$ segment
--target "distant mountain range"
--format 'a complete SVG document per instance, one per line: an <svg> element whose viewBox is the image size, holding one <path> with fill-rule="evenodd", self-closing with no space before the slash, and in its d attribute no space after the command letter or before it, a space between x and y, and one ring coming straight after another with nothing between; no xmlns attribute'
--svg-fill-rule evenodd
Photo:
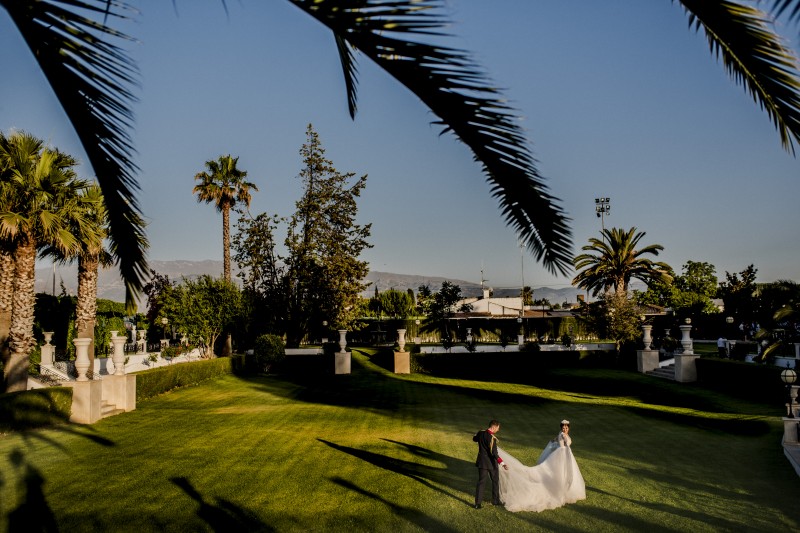
<svg viewBox="0 0 800 533"><path fill-rule="evenodd" d="M371 284L362 295L373 296L376 287L380 292L391 288L401 291L412 289L416 292L420 286L428 284L434 291L441 287L442 282L449 281L459 286L464 296L469 297L481 296L481 287L479 283L445 277L413 275L374 271L370 271L364 281ZM176 261L150 261L150 268L162 275L168 276L170 280L180 280L184 278L192 278L205 274L220 276L223 270L223 262L214 260L194 261L174 260ZM62 288L69 294L77 294L77 265L69 265L52 268L36 269L36 292L61 294ZM98 282L98 298L124 302L124 285L116 268L108 268L100 270ZM538 299L545 298L552 303L575 302L581 291L572 287L556 289L545 287L534 287L534 298ZM519 296L519 288L500 288L492 290L495 297ZM140 310L144 308L146 301L139 301Z"/></svg>

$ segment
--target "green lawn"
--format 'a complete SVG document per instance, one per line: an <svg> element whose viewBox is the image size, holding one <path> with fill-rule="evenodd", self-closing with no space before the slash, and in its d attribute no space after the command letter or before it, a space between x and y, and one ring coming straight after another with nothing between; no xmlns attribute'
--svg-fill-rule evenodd
<svg viewBox="0 0 800 533"><path fill-rule="evenodd" d="M0 530L17 530L23 523L56 524L61 531L494 531L796 531L800 529L800 481L781 451L780 407L751 404L695 388L624 372L604 370L560 370L533 377L526 384L448 379L421 375L395 376L371 363L363 353L356 353L349 376L224 378L141 402L136 410L87 427L72 426L0 436ZM564 417L572 421L573 449L587 483L587 500L541 513L512 513L489 505L478 511L471 508L476 475L472 435L493 417L502 421L501 445L525 463L532 463Z"/></svg>

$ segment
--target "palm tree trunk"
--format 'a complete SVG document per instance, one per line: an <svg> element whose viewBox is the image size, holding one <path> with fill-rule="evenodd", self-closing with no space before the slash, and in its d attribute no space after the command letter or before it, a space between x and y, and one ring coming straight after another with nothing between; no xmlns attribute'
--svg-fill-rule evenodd
<svg viewBox="0 0 800 533"><path fill-rule="evenodd" d="M8 344L8 340L10 328L12 306L14 275L15 267L13 256L7 251L0 249L0 361L4 365L8 364L10 352Z"/></svg>
<svg viewBox="0 0 800 533"><path fill-rule="evenodd" d="M231 281L231 269L230 246L230 232L229 228L230 206L224 204L222 209L223 219L223 275L225 280L229 282Z"/></svg>
<svg viewBox="0 0 800 533"><path fill-rule="evenodd" d="M94 334L97 305L97 285L99 257L91 256L80 256L78 266L78 293L76 307L76 320L77 338L91 338L93 342L89 344L90 369L94 370L95 351L94 342Z"/></svg>
<svg viewBox="0 0 800 533"><path fill-rule="evenodd" d="M14 255L15 259L15 273L12 304L12 312L9 335L10 345L10 353L8 365L4 369L4 376L7 392L19 391L27 389L27 379L29 363L29 355L35 344L33 332L34 320L35 288L35 269L36 247L34 238L30 235L22 235Z"/></svg>
<svg viewBox="0 0 800 533"><path fill-rule="evenodd" d="M223 246L224 250L223 255L223 274L226 281L231 282L231 269L230 246L230 231L229 227L230 211L230 206L226 204L223 207ZM232 338L230 333L227 333L222 351L222 355L226 357L230 356L232 353Z"/></svg>

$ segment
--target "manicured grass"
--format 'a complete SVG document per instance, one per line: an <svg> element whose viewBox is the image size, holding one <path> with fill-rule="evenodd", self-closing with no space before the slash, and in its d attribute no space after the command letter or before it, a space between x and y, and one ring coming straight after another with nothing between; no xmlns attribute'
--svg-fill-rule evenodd
<svg viewBox="0 0 800 533"><path fill-rule="evenodd" d="M554 370L521 383L452 379L422 375L396 376L371 363L363 353L354 353L353 375L236 377L228 376L141 402L136 411L107 419L89 427L67 426L0 437L0 530L15 528L21 520L52 521L63 531L481 531L795 531L800 529L800 480L782 453L779 406L754 405L703 390L614 370ZM572 421L573 449L587 483L587 501L540 513L511 513L488 505L479 511L471 508L475 479L473 434L492 418L502 420L501 446L530 465L565 417Z"/></svg>

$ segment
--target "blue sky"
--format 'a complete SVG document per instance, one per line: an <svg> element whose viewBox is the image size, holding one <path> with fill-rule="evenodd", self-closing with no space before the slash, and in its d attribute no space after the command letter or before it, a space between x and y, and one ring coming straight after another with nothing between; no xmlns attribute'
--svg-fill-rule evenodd
<svg viewBox="0 0 800 533"><path fill-rule="evenodd" d="M506 227L478 165L465 147L430 123L436 118L406 90L364 58L360 59L359 115L350 121L339 62L331 33L287 2L246 0L228 3L227 16L220 0L177 0L177 14L170 0L141 0L139 21L127 29L140 40L129 48L141 70L134 137L141 190L140 201L148 223L151 259L221 259L221 217L211 206L197 203L190 190L205 161L226 153L239 156L239 165L258 187L250 211L290 215L299 196L300 149L308 122L317 129L328 157L340 171L369 175L358 213L361 223L373 223L372 248L363 255L375 270L479 281L482 268L490 286L518 286L524 274L525 284L567 287L571 278L550 276L530 255L521 256L515 235ZM594 197L611 196L612 209L605 226L636 227L647 233L643 243L660 243L666 248L659 258L679 270L687 260L711 262L720 277L754 263L760 281L800 278L800 162L783 150L768 118L710 55L705 38L693 32L680 8L668 1L450 0L452 45L470 50L518 111L547 184L571 218L576 251L601 229L594 212ZM86 161L71 128L6 13L0 11L0 63L5 67L0 87L0 130L25 129ZM785 27L780 32L796 46L798 29ZM90 178L89 166L78 170Z"/></svg>

